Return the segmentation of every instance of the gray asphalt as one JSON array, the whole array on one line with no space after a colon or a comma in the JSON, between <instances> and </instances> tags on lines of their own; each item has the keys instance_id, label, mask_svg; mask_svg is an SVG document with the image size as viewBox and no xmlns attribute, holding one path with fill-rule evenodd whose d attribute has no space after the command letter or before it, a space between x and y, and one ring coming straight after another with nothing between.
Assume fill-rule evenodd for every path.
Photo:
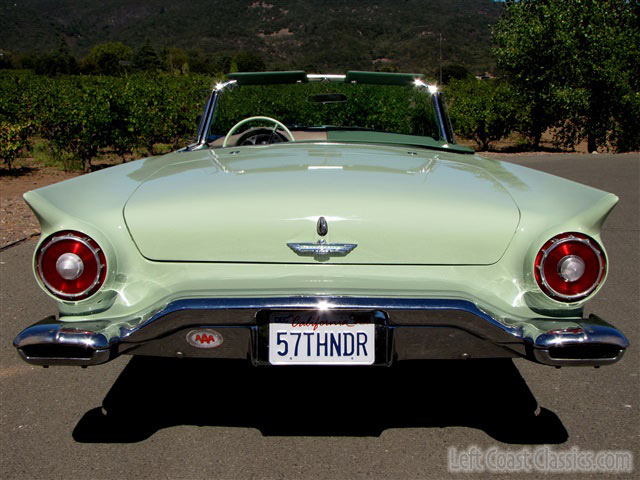
<instances>
[{"instance_id":1,"label":"gray asphalt","mask_svg":"<svg viewBox=\"0 0 640 480\"><path fill-rule=\"evenodd\" d=\"M558 450L625 450L633 452L637 472L640 467L640 327L639 214L640 155L513 155L507 159L615 193L622 199L605 224L603 238L610 257L610 273L606 286L586 307L622 329L633 345L619 364L602 368L551 368L520 360L422 363L401 368L318 370L283 369L253 370L243 365L121 357L108 364L87 369L63 367L45 369L28 365L20 361L10 342L23 327L55 312L55 304L35 285L30 268L33 240L0 253L0 297L2 338L0 342L0 478L444 478L455 476L447 471L447 448L497 447L516 451L527 445L551 445ZM581 473L562 477L584 478ZM534 473L513 476L538 476Z\"/></svg>"}]
</instances>

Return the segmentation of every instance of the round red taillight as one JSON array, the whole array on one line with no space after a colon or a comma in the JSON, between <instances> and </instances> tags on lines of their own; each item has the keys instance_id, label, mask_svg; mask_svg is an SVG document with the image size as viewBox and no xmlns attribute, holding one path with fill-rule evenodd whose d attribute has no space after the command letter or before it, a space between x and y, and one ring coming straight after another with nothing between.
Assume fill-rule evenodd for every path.
<instances>
[{"instance_id":1,"label":"round red taillight","mask_svg":"<svg viewBox=\"0 0 640 480\"><path fill-rule=\"evenodd\" d=\"M97 243L87 235L74 231L63 231L50 236L40 246L35 259L37 274L44 285L53 295L66 300L80 300L88 297L97 291L104 282L106 274L106 261L104 253Z\"/></svg>"},{"instance_id":2,"label":"round red taillight","mask_svg":"<svg viewBox=\"0 0 640 480\"><path fill-rule=\"evenodd\" d=\"M535 278L542 291L552 298L567 302L573 302L584 298L594 291L604 278L606 271L606 260L603 250L597 242L584 234L576 233L564 233L554 237L545 243L536 256L534 267Z\"/></svg>"}]
</instances>

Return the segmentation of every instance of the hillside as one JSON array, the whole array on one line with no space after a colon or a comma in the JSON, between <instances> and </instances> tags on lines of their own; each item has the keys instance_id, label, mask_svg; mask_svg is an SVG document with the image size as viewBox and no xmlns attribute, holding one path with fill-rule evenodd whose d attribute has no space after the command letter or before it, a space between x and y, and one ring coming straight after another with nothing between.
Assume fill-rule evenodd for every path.
<instances>
[{"instance_id":1,"label":"hillside","mask_svg":"<svg viewBox=\"0 0 640 480\"><path fill-rule=\"evenodd\" d=\"M373 68L383 63L405 70L435 71L438 64L440 33L442 37L442 56L445 64L462 64L477 72L492 68L489 25L496 21L503 7L492 0L249 0L148 0L135 2L123 0L5 0L0 3L0 49L17 53L54 50L63 38L76 56L86 55L91 46L101 42L118 40L134 47L148 40L157 48L174 46L186 49L199 48L206 52L233 53L242 50L257 50L270 68L304 68L309 70L340 71L346 68Z\"/></svg>"}]
</instances>

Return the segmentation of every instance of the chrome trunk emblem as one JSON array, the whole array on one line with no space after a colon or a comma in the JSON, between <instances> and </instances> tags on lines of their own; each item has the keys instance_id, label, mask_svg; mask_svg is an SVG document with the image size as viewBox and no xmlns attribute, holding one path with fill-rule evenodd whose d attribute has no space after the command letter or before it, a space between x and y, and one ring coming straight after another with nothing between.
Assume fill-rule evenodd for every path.
<instances>
[{"instance_id":1,"label":"chrome trunk emblem","mask_svg":"<svg viewBox=\"0 0 640 480\"><path fill-rule=\"evenodd\" d=\"M331 256L344 256L356 248L357 244L327 243L325 239L320 239L315 243L289 243L286 245L299 255L306 256L311 256L325 258ZM319 236L324 237L328 232L328 223L324 216L320 216L317 221L316 230Z\"/></svg>"},{"instance_id":2,"label":"chrome trunk emblem","mask_svg":"<svg viewBox=\"0 0 640 480\"><path fill-rule=\"evenodd\" d=\"M299 255L314 256L345 256L358 246L355 244L349 244L327 243L323 240L320 240L316 243L289 243L286 245Z\"/></svg>"}]
</instances>

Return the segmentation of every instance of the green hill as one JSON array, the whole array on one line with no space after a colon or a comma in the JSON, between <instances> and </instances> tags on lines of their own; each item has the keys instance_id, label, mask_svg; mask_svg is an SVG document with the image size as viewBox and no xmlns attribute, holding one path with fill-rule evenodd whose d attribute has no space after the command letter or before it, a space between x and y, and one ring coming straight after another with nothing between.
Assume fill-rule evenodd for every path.
<instances>
[{"instance_id":1,"label":"green hill","mask_svg":"<svg viewBox=\"0 0 640 480\"><path fill-rule=\"evenodd\" d=\"M157 48L174 46L186 49L198 48L208 52L231 54L243 50L259 52L269 68L304 68L309 70L342 71L346 68L370 69L386 65L405 70L435 71L439 56L439 38L442 34L442 56L445 64L462 64L475 71L483 71L494 67L491 52L489 25L496 21L503 7L492 0L281 0L252 1L232 0L191 0L187 1L149 0L135 2L123 0L6 0L0 3L0 50L21 53L55 50L63 38L75 55L84 56L91 46L101 42L118 40L134 47L148 40Z\"/></svg>"}]
</instances>

